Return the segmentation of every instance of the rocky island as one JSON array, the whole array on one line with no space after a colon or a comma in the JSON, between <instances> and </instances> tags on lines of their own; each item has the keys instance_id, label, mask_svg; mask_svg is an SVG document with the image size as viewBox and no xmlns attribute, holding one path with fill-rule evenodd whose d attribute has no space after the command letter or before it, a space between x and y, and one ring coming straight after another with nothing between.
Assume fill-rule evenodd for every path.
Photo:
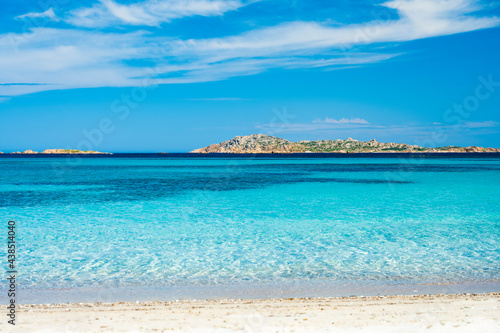
<instances>
[{"instance_id":1,"label":"rocky island","mask_svg":"<svg viewBox=\"0 0 500 333\"><path fill-rule=\"evenodd\" d=\"M239 136L227 141L191 151L191 153L198 153L202 154L211 153L257 154L262 153L266 154L275 153L464 153L487 152L499 153L500 149L494 148L486 148L474 146L466 147L451 146L432 148L421 147L416 145L410 145L402 143L381 143L374 139L367 141L360 141L349 138L346 140L328 140L302 141L294 142L276 137L262 134L255 134L246 136Z\"/></svg>"},{"instance_id":2,"label":"rocky island","mask_svg":"<svg viewBox=\"0 0 500 333\"><path fill-rule=\"evenodd\" d=\"M23 152L13 152L10 154L110 154L112 153L93 151L85 151L73 149L47 149L39 153L35 151L29 149Z\"/></svg>"}]
</instances>

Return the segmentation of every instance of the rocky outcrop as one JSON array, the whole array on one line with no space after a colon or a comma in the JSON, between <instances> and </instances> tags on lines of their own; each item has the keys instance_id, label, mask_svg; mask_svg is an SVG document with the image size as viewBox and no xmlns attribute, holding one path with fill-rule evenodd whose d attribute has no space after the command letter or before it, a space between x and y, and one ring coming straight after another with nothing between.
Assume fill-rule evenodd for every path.
<instances>
[{"instance_id":1,"label":"rocky outcrop","mask_svg":"<svg viewBox=\"0 0 500 333\"><path fill-rule=\"evenodd\" d=\"M210 145L210 146L192 151L194 153L261 153L284 152L295 152L296 144L287 140L260 134L255 135L245 136L238 136L230 140L217 144Z\"/></svg>"},{"instance_id":2,"label":"rocky outcrop","mask_svg":"<svg viewBox=\"0 0 500 333\"><path fill-rule=\"evenodd\" d=\"M35 151L29 149L23 152L14 152L11 154L39 154L37 153L39 152Z\"/></svg>"},{"instance_id":3,"label":"rocky outcrop","mask_svg":"<svg viewBox=\"0 0 500 333\"><path fill-rule=\"evenodd\" d=\"M110 153L103 153L99 151L89 150L68 149L67 149L46 149L39 154L112 154Z\"/></svg>"},{"instance_id":4,"label":"rocky outcrop","mask_svg":"<svg viewBox=\"0 0 500 333\"><path fill-rule=\"evenodd\" d=\"M240 154L244 153L248 154L271 153L378 153L383 152L387 153L432 152L455 152L459 153L476 152L500 152L500 149L493 148L471 147L459 147L453 146L434 148L428 148L400 143L381 143L374 139L367 141L360 141L350 138L346 140L328 140L302 141L294 142L271 136L260 134L245 136L238 136L230 140L217 144L213 144L206 147L194 150L190 153L233 153Z\"/></svg>"},{"instance_id":5,"label":"rocky outcrop","mask_svg":"<svg viewBox=\"0 0 500 333\"><path fill-rule=\"evenodd\" d=\"M42 150L41 154L112 154L110 153L94 151L84 151L73 149L47 149L43 151Z\"/></svg>"},{"instance_id":6,"label":"rocky outcrop","mask_svg":"<svg viewBox=\"0 0 500 333\"><path fill-rule=\"evenodd\" d=\"M84 151L73 149L47 149L39 153L35 151L29 149L23 152L13 152L10 154L112 154L110 153L106 153L95 151Z\"/></svg>"}]
</instances>

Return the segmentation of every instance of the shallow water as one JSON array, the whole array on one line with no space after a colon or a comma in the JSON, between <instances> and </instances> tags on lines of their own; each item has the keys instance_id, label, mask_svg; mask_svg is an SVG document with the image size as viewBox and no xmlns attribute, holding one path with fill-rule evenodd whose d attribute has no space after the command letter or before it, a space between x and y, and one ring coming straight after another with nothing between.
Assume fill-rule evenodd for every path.
<instances>
[{"instance_id":1,"label":"shallow water","mask_svg":"<svg viewBox=\"0 0 500 333\"><path fill-rule=\"evenodd\" d=\"M134 297L143 290L163 290L161 298L168 298L168 289L190 298L199 289L227 290L225 297L237 296L239 291L262 290L264 286L290 286L291 290L320 285L330 297L335 286L409 286L443 283L473 284L500 280L500 154L440 155L413 157L406 155L333 155L202 156L181 154L162 155L118 155L103 157L0 156L0 210L6 235L8 219L16 219L19 251L18 266L21 295L62 295L56 301L65 301L63 290L119 290L120 298Z\"/></svg>"}]
</instances>

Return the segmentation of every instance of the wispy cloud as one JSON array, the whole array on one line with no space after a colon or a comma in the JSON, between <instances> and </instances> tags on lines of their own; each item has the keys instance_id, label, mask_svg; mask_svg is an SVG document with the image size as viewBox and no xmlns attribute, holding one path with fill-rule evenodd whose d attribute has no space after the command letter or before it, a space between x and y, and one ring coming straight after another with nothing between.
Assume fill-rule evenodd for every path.
<instances>
[{"instance_id":1,"label":"wispy cloud","mask_svg":"<svg viewBox=\"0 0 500 333\"><path fill-rule=\"evenodd\" d=\"M352 118L350 119L346 118L342 118L338 120L327 117L326 116L324 120L318 119L314 120L313 123L317 123L334 124L369 124L369 122L364 119L358 118Z\"/></svg>"},{"instance_id":2,"label":"wispy cloud","mask_svg":"<svg viewBox=\"0 0 500 333\"><path fill-rule=\"evenodd\" d=\"M79 88L134 86L139 85L142 79L138 79L147 75L147 71L143 68L128 66L122 61L146 58L155 51L144 40L145 32L138 32L121 34L117 33L97 33L72 29L37 28L32 30L29 36L23 36L29 40L23 47L22 53L0 52L0 67L2 83L13 82L25 82L26 84L19 83L0 85L0 95L13 96L42 91ZM8 49L11 42L10 35L2 35L0 39L0 49Z\"/></svg>"},{"instance_id":3,"label":"wispy cloud","mask_svg":"<svg viewBox=\"0 0 500 333\"><path fill-rule=\"evenodd\" d=\"M51 8L41 13L37 12L32 12L22 15L16 17L16 19L21 19L32 18L46 18L53 19L53 20L57 19L53 8Z\"/></svg>"},{"instance_id":4,"label":"wispy cloud","mask_svg":"<svg viewBox=\"0 0 500 333\"><path fill-rule=\"evenodd\" d=\"M316 123L278 123L272 124L272 130L278 133L305 133L328 132L336 132L340 130L358 130L362 131L378 129L385 127L386 126L374 125L361 124L341 123ZM269 130L270 124L259 124L255 126L258 129L265 130Z\"/></svg>"},{"instance_id":5,"label":"wispy cloud","mask_svg":"<svg viewBox=\"0 0 500 333\"><path fill-rule=\"evenodd\" d=\"M148 0L141 2L127 5L118 3L112 0L100 0L100 2L88 8L82 8L72 11L66 21L76 26L91 27L105 27L115 25L133 25L156 26L162 23L170 21L174 19L198 15L201 16L218 16L224 14L225 12L238 9L245 4L238 0Z\"/></svg>"},{"instance_id":6,"label":"wispy cloud","mask_svg":"<svg viewBox=\"0 0 500 333\"><path fill-rule=\"evenodd\" d=\"M417 39L447 35L493 27L500 24L500 19L496 17L479 17L471 14L481 8L475 0L394 0L377 7L384 12L394 8L398 14L385 20L373 20L362 24L336 25L300 21L283 23L270 27L256 29L234 36L215 38L183 40L157 35L149 31L140 30L133 32L108 32L74 28L70 29L34 28L27 33L13 33L0 35L0 61L1 83L12 82L47 83L43 85L0 85L0 95L12 96L48 90L97 87L119 87L140 85L145 77L154 76L159 84L201 82L223 80L231 77L257 74L271 69L320 68L327 70L356 66L385 61L399 55L386 48L370 48L383 43L402 42ZM68 21L77 26L106 26L116 24L124 24L152 26L177 18L195 15L221 15L225 12L237 9L244 5L243 1L229 0L173 0L167 1L149 0L123 6L111 0L104 0L94 6L73 11ZM24 42L19 47L19 53L14 52L13 45L20 40ZM135 61L149 65L132 65Z\"/></svg>"},{"instance_id":7,"label":"wispy cloud","mask_svg":"<svg viewBox=\"0 0 500 333\"><path fill-rule=\"evenodd\" d=\"M245 98L227 97L221 97L217 98L194 98L186 99L184 100L193 101L243 101L252 100L250 99Z\"/></svg>"},{"instance_id":8,"label":"wispy cloud","mask_svg":"<svg viewBox=\"0 0 500 333\"><path fill-rule=\"evenodd\" d=\"M497 26L500 22L499 18L493 17L474 17L467 14L480 9L474 0L394 0L381 5L398 10L398 19L382 21L375 20L364 24L359 24L333 27L315 22L296 22L284 23L277 26L251 31L238 36L200 40L189 40L181 43L180 50L194 50L211 53L216 52L225 56L263 56L285 52L300 52L331 48L335 47L344 49L352 45L386 42L397 42L453 34Z\"/></svg>"},{"instance_id":9,"label":"wispy cloud","mask_svg":"<svg viewBox=\"0 0 500 333\"><path fill-rule=\"evenodd\" d=\"M480 122L466 122L462 125L465 127L470 128L485 128L500 127L500 123L495 121L482 121Z\"/></svg>"},{"instance_id":10,"label":"wispy cloud","mask_svg":"<svg viewBox=\"0 0 500 333\"><path fill-rule=\"evenodd\" d=\"M363 136L370 135L374 137L383 137L392 134L400 134L411 135L415 137L422 136L428 136L435 132L458 135L462 134L468 131L476 131L475 134L480 135L483 129L492 129L496 128L500 130L500 123L494 121L464 122L457 124L444 124L440 123L422 124L371 124L362 119L358 118L350 120L346 118L338 120L328 118L320 121L315 120L310 123L274 123L271 130L276 133L321 133L344 134L350 136L361 135ZM261 130L270 130L269 124L257 124L255 128Z\"/></svg>"}]
</instances>

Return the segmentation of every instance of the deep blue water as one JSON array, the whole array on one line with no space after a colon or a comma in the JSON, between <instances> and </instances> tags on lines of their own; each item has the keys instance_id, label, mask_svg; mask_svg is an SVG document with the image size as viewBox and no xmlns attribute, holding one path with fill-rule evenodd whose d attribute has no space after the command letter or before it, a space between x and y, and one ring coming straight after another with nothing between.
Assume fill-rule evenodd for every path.
<instances>
[{"instance_id":1,"label":"deep blue water","mask_svg":"<svg viewBox=\"0 0 500 333\"><path fill-rule=\"evenodd\" d=\"M367 154L345 155L318 154L241 156L173 154L118 154L111 156L50 156L0 155L0 210L6 235L6 221L15 219L18 225L19 267L19 285L24 295L34 295L38 292L54 293L58 290L99 290L110 288L138 291L149 288L157 290L184 290L213 287L236 291L266 286L301 286L318 284L322 286L386 284L415 285L450 283L466 284L500 280L500 154L371 155Z\"/></svg>"}]
</instances>

